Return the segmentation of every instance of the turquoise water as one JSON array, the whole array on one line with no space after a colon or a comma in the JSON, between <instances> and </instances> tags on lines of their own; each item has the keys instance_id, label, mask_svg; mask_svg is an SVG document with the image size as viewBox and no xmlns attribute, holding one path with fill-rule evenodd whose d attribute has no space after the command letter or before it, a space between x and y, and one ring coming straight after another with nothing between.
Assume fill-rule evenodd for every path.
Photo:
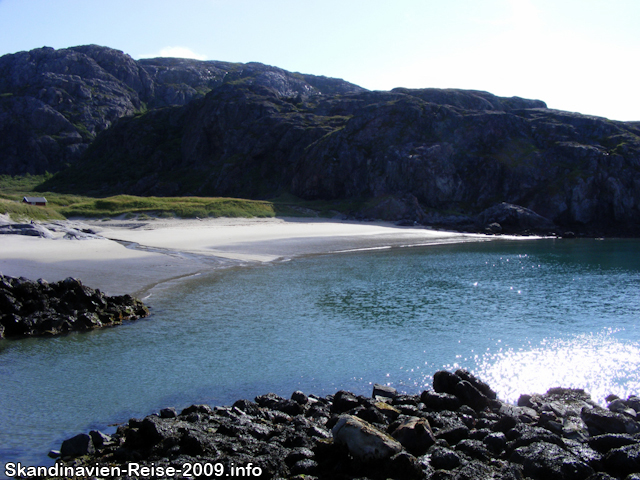
<instances>
[{"instance_id":1,"label":"turquoise water","mask_svg":"<svg viewBox=\"0 0 640 480\"><path fill-rule=\"evenodd\" d=\"M150 318L111 329L56 338L0 342L0 462L19 461L29 465L52 464L45 454L70 436L93 429L113 431L113 424L134 416L141 417L170 405L179 408L195 403L226 404L272 391L287 397L298 388L307 393L328 394L342 388L370 395L372 383L386 383L412 394L431 385L431 375L439 369L465 367L489 382L504 400L516 401L520 393L542 392L559 385L585 388L600 402L609 392L624 395L640 392L640 240L556 240L546 239L484 242L316 256L275 264L216 272L155 290L149 300L153 313Z\"/></svg>"}]
</instances>

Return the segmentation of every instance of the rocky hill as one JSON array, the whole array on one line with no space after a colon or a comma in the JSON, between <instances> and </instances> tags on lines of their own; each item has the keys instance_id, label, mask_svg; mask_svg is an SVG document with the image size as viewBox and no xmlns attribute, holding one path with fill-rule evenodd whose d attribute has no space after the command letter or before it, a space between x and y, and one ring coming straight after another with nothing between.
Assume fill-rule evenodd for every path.
<instances>
[{"instance_id":1,"label":"rocky hill","mask_svg":"<svg viewBox=\"0 0 640 480\"><path fill-rule=\"evenodd\" d=\"M573 230L593 234L640 235L640 122L615 122L608 119L548 109L542 101L499 97L479 91L398 88L388 92L370 92L341 80L297 74L259 64L237 64L176 59L134 60L119 51L93 46L61 50L43 49L0 57L0 173L61 171L55 178L43 185L43 189L104 195L123 193L142 195L207 195L266 198L288 192L304 199L374 199L357 215L451 226L475 224L481 228L548 230Z\"/></svg>"},{"instance_id":2,"label":"rocky hill","mask_svg":"<svg viewBox=\"0 0 640 480\"><path fill-rule=\"evenodd\" d=\"M225 83L244 83L268 86L284 96L360 92L364 89L340 80L310 75L293 74L277 68L255 63L246 64L184 59L161 58L136 61L121 51L93 45L56 50L47 47L0 57L0 174L13 174L55 172L67 165L77 162L99 133L110 127L116 120L152 109L186 104Z\"/></svg>"}]
</instances>

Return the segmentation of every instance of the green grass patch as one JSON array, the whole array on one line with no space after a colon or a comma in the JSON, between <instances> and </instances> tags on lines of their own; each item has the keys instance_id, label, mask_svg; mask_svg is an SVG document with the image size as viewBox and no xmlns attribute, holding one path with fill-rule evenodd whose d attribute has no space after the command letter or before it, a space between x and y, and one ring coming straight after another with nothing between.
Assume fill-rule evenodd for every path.
<instances>
[{"instance_id":1,"label":"green grass patch","mask_svg":"<svg viewBox=\"0 0 640 480\"><path fill-rule=\"evenodd\" d=\"M227 198L203 197L141 197L125 195L119 195L101 199L90 199L60 208L60 212L67 217L116 217L122 215L151 215L165 218L174 216L179 218L232 217L273 217L276 213L272 202Z\"/></svg>"},{"instance_id":2,"label":"green grass patch","mask_svg":"<svg viewBox=\"0 0 640 480\"><path fill-rule=\"evenodd\" d=\"M52 177L52 175L48 173L44 175L29 175L29 174L18 176L0 175L0 214L8 214L14 221L33 220L43 220L41 221L66 218L59 210L62 206L66 206L83 200L84 197L46 192L47 193L36 192L35 188L44 181ZM44 196L48 202L46 207L29 205L22 203L23 196Z\"/></svg>"},{"instance_id":3,"label":"green grass patch","mask_svg":"<svg viewBox=\"0 0 640 480\"><path fill-rule=\"evenodd\" d=\"M155 217L163 218L252 217L315 217L330 218L339 213L352 213L361 210L366 204L366 199L320 200L304 200L287 193L267 201L214 197L142 197L127 195L120 195L102 198L37 190L41 184L51 178L52 174L14 176L0 175L0 213L7 213L16 218L39 220L61 219L72 217L101 218L100 219L121 217L141 219ZM44 196L48 202L47 207L30 206L21 203L23 196Z\"/></svg>"},{"instance_id":4,"label":"green grass patch","mask_svg":"<svg viewBox=\"0 0 640 480\"><path fill-rule=\"evenodd\" d=\"M126 215L130 218L140 218L140 215L155 216L163 218L249 217L272 217L276 215L275 207L271 202L217 197L141 197L126 195L121 195L104 198L98 198L78 195L37 191L37 187L53 176L49 174L44 175L32 175L14 176L0 175L0 213L7 213L15 217L22 216L26 219L42 220L53 219L61 219L75 216L93 218L110 218ZM22 204L21 201L24 196L44 196L48 202L47 207L39 207Z\"/></svg>"},{"instance_id":5,"label":"green grass patch","mask_svg":"<svg viewBox=\"0 0 640 480\"><path fill-rule=\"evenodd\" d=\"M54 209L47 207L28 205L14 200L0 199L0 214L8 214L12 220L18 222L30 220L38 220L42 221L53 220L61 220L65 217Z\"/></svg>"}]
</instances>

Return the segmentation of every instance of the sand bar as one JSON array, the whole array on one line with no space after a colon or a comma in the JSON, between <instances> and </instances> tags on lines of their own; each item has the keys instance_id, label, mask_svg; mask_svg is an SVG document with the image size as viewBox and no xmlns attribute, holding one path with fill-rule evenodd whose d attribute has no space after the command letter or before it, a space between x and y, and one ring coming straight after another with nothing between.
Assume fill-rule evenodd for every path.
<instances>
[{"instance_id":1,"label":"sand bar","mask_svg":"<svg viewBox=\"0 0 640 480\"><path fill-rule=\"evenodd\" d=\"M78 278L88 285L111 295L129 293L141 296L156 284L218 268L248 265L258 262L272 262L310 254L321 254L405 246L483 240L491 237L440 231L418 227L399 227L387 222L355 222L319 219L275 218L263 219L238 219L221 218L200 220L156 219L142 221L132 220L81 220L80 225L93 229L101 238L78 240L65 239L61 233L50 239L12 235L0 235L0 274L55 281L71 276Z\"/></svg>"}]
</instances>

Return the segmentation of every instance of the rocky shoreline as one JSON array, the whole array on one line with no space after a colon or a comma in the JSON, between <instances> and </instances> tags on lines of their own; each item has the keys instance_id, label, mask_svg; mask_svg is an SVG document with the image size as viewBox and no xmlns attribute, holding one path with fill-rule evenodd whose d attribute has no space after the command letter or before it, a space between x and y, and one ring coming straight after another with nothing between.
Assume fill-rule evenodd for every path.
<instances>
[{"instance_id":1,"label":"rocky shoreline","mask_svg":"<svg viewBox=\"0 0 640 480\"><path fill-rule=\"evenodd\" d=\"M465 370L453 372L441 371L434 374L433 388L418 395L399 394L393 387L374 385L371 398L344 391L323 397L296 392L288 399L269 393L251 400L239 400L227 408L193 404L179 413L171 407L142 419L131 419L110 436L96 430L63 441L60 451L49 454L59 457L56 467L72 469L122 466L122 473L109 478L140 478L144 467L152 478L184 478L177 473L189 465L198 478L215 478L221 476L256 476L260 478L335 479L547 479L579 480L640 479L640 397L634 396L624 400L613 396L608 397L608 409L597 405L584 390L555 388L544 394L522 395L516 406L500 401L489 386ZM134 463L138 468L133 475L128 475L126 467Z\"/></svg>"},{"instance_id":2,"label":"rocky shoreline","mask_svg":"<svg viewBox=\"0 0 640 480\"><path fill-rule=\"evenodd\" d=\"M93 289L82 284L80 280L70 277L54 283L49 283L42 279L34 281L22 277L18 278L0 275L0 339L36 336L48 336L118 325L127 320L135 320L149 315L149 310L140 300L129 295L115 296L107 296L98 289Z\"/></svg>"}]
</instances>

